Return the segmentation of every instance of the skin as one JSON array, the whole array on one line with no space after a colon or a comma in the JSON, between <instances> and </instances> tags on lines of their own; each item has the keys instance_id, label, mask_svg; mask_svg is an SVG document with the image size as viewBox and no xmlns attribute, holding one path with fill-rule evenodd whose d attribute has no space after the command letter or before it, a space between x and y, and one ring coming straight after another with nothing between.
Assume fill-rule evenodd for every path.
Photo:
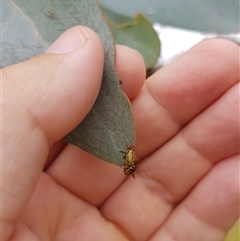
<instances>
[{"instance_id":1,"label":"skin","mask_svg":"<svg viewBox=\"0 0 240 241\"><path fill-rule=\"evenodd\" d=\"M85 117L96 99L100 87L103 65L103 50L100 40L94 32L84 27L78 26L67 31L48 49L47 53L37 56L28 61L1 69L2 83L2 167L1 190L2 194L1 233L3 241L50 240L63 241L67 240L100 241L112 240L123 241L129 240L134 241L184 241L188 240L201 241L220 241L239 216L239 47L225 40L208 40L197 45L167 66L161 69L145 81L145 70L142 57L135 51L123 46L117 46L116 66L125 91L132 103L137 135L136 151L138 166L135 173L136 179L124 175L121 168L99 160L95 157L61 140L72 129Z\"/></svg>"}]
</instances>

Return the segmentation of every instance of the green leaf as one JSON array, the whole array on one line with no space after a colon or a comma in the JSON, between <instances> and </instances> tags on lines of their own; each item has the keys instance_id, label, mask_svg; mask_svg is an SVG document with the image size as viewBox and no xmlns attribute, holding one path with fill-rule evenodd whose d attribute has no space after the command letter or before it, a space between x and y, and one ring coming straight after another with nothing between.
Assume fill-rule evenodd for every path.
<instances>
[{"instance_id":1,"label":"green leaf","mask_svg":"<svg viewBox=\"0 0 240 241\"><path fill-rule=\"evenodd\" d=\"M156 63L160 54L160 41L157 34L154 29L151 23L141 14L137 14L135 18L131 19L123 15L117 14L105 8L104 7L103 11L106 16L109 23L116 43L128 46L140 52L144 59L147 70L148 69L155 66Z\"/></svg>"},{"instance_id":2,"label":"green leaf","mask_svg":"<svg viewBox=\"0 0 240 241\"><path fill-rule=\"evenodd\" d=\"M103 78L100 92L96 102L84 121L75 129L65 137L65 140L81 148L106 161L119 165L123 165L123 156L119 151L125 151L127 147L134 145L135 141L133 120L129 102L122 91L119 79L116 73L114 62L115 58L114 45L110 30L105 22L101 11L95 0L71 0L67 1L61 0L47 0L43 1L33 0L11 0L13 1L2 0L2 7L3 8L2 15L3 26L2 35L2 60L1 67L2 67L28 59L37 54L44 52L48 46L52 44L65 30L73 26L81 24L90 27L98 34L102 41L104 48L105 57Z\"/></svg>"},{"instance_id":3,"label":"green leaf","mask_svg":"<svg viewBox=\"0 0 240 241\"><path fill-rule=\"evenodd\" d=\"M239 0L233 0L229 1L223 0L191 0L177 1L155 0L130 0L126 1L118 0L99 0L100 5L105 7L121 15L122 14L131 18L136 15L136 13L140 12L148 17L153 22L158 22L165 25L170 25L182 28L203 31L207 31L220 33L239 32Z\"/></svg>"},{"instance_id":4,"label":"green leaf","mask_svg":"<svg viewBox=\"0 0 240 241\"><path fill-rule=\"evenodd\" d=\"M225 241L238 241L240 240L239 237L240 237L239 234L239 228L240 230L239 225L240 225L239 220L235 223L235 224L230 230L224 240Z\"/></svg>"}]
</instances>

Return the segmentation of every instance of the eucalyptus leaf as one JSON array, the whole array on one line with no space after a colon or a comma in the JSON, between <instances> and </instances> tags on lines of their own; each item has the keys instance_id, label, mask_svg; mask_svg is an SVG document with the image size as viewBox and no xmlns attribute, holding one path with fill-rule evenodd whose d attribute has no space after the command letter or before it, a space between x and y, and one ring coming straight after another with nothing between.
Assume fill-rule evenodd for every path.
<instances>
[{"instance_id":1,"label":"eucalyptus leaf","mask_svg":"<svg viewBox=\"0 0 240 241\"><path fill-rule=\"evenodd\" d=\"M158 36L152 25L152 23L147 20L146 17L141 14L136 14L135 18L131 19L122 15L116 14L113 12L104 8L104 13L107 17L110 26L116 43L119 44L125 45L134 49L141 53L144 59L145 65L147 69L154 67L159 57L160 53L160 41Z\"/></svg>"},{"instance_id":2,"label":"eucalyptus leaf","mask_svg":"<svg viewBox=\"0 0 240 241\"><path fill-rule=\"evenodd\" d=\"M128 99L122 91L120 81L117 75L114 64L115 58L115 54L114 45L110 30L105 22L100 8L95 0L47 0L43 1L33 0L30 1L26 0L2 0L2 7L5 11L2 11L2 58L1 67L2 67L26 60L37 54L44 52L64 31L73 26L78 25L84 25L94 30L100 37L104 47L104 70L101 89L98 97L93 107L83 122L64 138L65 140L102 159L120 166L123 166L123 154L119 151L125 151L128 146L134 145L135 140L133 119Z\"/></svg>"}]
</instances>

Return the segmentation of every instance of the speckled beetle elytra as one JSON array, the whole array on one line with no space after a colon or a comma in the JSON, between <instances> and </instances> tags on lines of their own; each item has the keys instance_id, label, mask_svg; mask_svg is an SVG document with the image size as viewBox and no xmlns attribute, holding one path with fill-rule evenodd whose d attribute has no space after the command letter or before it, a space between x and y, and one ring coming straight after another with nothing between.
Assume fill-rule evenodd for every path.
<instances>
[{"instance_id":1,"label":"speckled beetle elytra","mask_svg":"<svg viewBox=\"0 0 240 241\"><path fill-rule=\"evenodd\" d=\"M120 151L125 154L124 159L124 165L123 170L125 175L132 175L134 179L135 178L134 173L136 169L136 165L135 164L136 158L135 151L133 147L128 147L125 152Z\"/></svg>"}]
</instances>

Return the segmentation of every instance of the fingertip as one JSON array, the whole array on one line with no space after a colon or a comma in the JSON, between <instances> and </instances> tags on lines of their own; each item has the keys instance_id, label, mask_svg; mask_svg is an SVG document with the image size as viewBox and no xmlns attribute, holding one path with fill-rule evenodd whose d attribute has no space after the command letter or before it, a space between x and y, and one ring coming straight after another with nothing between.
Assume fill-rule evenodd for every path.
<instances>
[{"instance_id":1,"label":"fingertip","mask_svg":"<svg viewBox=\"0 0 240 241\"><path fill-rule=\"evenodd\" d=\"M206 40L196 45L169 64L165 66L148 78L146 83L151 94L154 98L164 109L168 111L169 115L179 123L184 124L210 105L239 80L239 47L235 44L227 40L221 39L213 39L209 40Z\"/></svg>"},{"instance_id":2,"label":"fingertip","mask_svg":"<svg viewBox=\"0 0 240 241\"><path fill-rule=\"evenodd\" d=\"M201 67L209 68L209 73L214 73L215 75L218 73L220 79L223 75L227 80L229 74L230 74L229 78L235 77L233 75L237 76L236 74L239 68L239 50L240 52L239 46L231 41L224 39L218 38L211 39L205 40L196 45L191 49L187 52L185 57L191 56L195 57L196 56L201 56L201 62L199 63ZM196 64L195 60L193 63Z\"/></svg>"},{"instance_id":3,"label":"fingertip","mask_svg":"<svg viewBox=\"0 0 240 241\"><path fill-rule=\"evenodd\" d=\"M146 76L146 69L143 57L142 56L139 52L126 46L121 45L117 45L116 48L116 66L118 73L120 80L121 78L122 84L123 89L130 100L131 99L132 99L138 94L142 87L144 83Z\"/></svg>"},{"instance_id":4,"label":"fingertip","mask_svg":"<svg viewBox=\"0 0 240 241\"><path fill-rule=\"evenodd\" d=\"M225 57L221 59L225 59L227 54L228 55L234 57L236 57L239 53L239 46L233 42L229 40L221 38L212 38L214 39L210 39L204 40L198 44L193 47L196 51L200 51L201 53L204 49L204 53L208 54L210 58L211 57L215 57L218 61L219 59L219 58L224 56Z\"/></svg>"}]
</instances>

